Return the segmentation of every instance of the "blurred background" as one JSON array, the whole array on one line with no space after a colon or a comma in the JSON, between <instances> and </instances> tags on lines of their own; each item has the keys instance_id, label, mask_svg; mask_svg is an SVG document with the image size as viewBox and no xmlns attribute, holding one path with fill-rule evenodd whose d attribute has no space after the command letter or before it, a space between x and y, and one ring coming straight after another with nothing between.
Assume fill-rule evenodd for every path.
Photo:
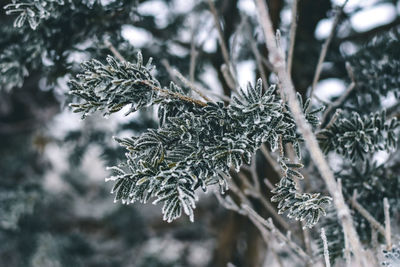
<instances>
[{"instance_id":1,"label":"blurred background","mask_svg":"<svg viewBox=\"0 0 400 267\"><path fill-rule=\"evenodd\" d=\"M137 135L149 128L157 127L155 112L149 109L124 118L123 113L104 118L99 114L83 120L69 109L68 105L73 99L68 93L67 81L80 71L79 63L92 57L104 62L109 50L109 42L128 60L135 61L136 51L141 51L146 59L152 56L157 67L156 75L165 86L172 79L167 66L175 67L188 79L216 94L230 96L231 92L220 68L224 63L212 14L207 1L195 0L171 0L83 1L65 0L63 6L51 1L55 6L48 17L42 19L34 31L27 23L19 28L12 27L16 16L6 15L3 8L0 14L0 247L0 266L226 266L230 263L236 266L274 266L274 255L264 255L265 248L257 230L246 218L220 207L213 194L202 194L196 210L194 223L183 217L171 223L163 222L159 206L136 204L128 206L113 202L114 196L110 194L111 184L104 181L108 174L106 168L124 160L124 151L113 141L112 136L119 137ZM375 35L386 32L400 23L400 0L350 0L344 9L336 34L332 41L316 91L317 96L323 100L333 100L344 91L349 81L345 66L345 59L355 53ZM253 0L217 0L215 4L219 15L225 41L237 66L237 73L240 87L255 81L260 75L260 68L269 75L267 66L255 60L255 49L266 59L267 55ZM322 43L329 35L335 15L335 7L345 2L337 0L299 0L298 23L292 73L295 87L304 96L311 83ZM275 29L281 30L283 44L287 46L291 15L291 1L279 0L267 0ZM279 179L266 167L261 172L272 179ZM6 6L11 0L0 0L1 7ZM390 104L394 96L389 95L385 101Z\"/></svg>"}]
</instances>

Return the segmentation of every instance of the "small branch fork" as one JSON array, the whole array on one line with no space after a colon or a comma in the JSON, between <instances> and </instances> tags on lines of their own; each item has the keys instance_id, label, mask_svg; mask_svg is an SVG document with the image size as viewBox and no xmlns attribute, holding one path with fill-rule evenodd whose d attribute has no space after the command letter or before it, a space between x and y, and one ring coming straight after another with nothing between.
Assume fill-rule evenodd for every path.
<instances>
[{"instance_id":1,"label":"small branch fork","mask_svg":"<svg viewBox=\"0 0 400 267\"><path fill-rule=\"evenodd\" d=\"M298 128L304 138L312 159L315 163L325 182L328 190L333 197L333 201L338 212L338 216L344 231L348 238L353 250L355 262L357 266L370 266L369 262L366 261L360 241L354 226L350 211L339 188L332 171L329 166L319 146L316 138L312 131L311 127L304 117L299 103L297 99L294 87L291 79L286 67L284 57L276 43L272 25L268 12L267 6L265 0L255 0L258 12L260 23L263 28L267 46L270 56L270 60L274 67L282 86L284 92L288 101L288 104Z\"/></svg>"}]
</instances>

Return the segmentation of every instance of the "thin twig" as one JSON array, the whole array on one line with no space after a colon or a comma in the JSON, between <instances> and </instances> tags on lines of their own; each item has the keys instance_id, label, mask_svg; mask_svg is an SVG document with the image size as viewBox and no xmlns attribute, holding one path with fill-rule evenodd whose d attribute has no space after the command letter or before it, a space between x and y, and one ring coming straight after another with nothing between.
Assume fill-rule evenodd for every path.
<instances>
[{"instance_id":1,"label":"thin twig","mask_svg":"<svg viewBox=\"0 0 400 267\"><path fill-rule=\"evenodd\" d=\"M261 26L263 27L265 38L271 61L275 68L279 79L282 83L282 87L288 100L288 104L300 133L303 135L306 144L310 152L310 155L326 184L328 190L333 197L333 201L338 212L338 216L343 228L345 234L349 236L349 240L352 247L356 262L358 266L371 266L364 258L364 253L357 233L354 226L350 211L344 200L342 193L338 188L338 185L330 168L319 146L317 139L313 133L310 125L306 120L296 96L294 87L290 77L287 73L284 60L276 45L272 24L270 19L265 1L261 0L255 0L256 2Z\"/></svg>"},{"instance_id":2,"label":"thin twig","mask_svg":"<svg viewBox=\"0 0 400 267\"><path fill-rule=\"evenodd\" d=\"M257 47L257 46L256 42L251 33L251 31L247 31L249 32L249 39L251 48L256 60L257 66L258 70L259 68L260 73L263 83L265 90L268 88L268 81L267 76L264 69L263 64L262 57Z\"/></svg>"},{"instance_id":3,"label":"thin twig","mask_svg":"<svg viewBox=\"0 0 400 267\"><path fill-rule=\"evenodd\" d=\"M344 233L343 232L344 238L344 252L343 250L344 257L346 264L347 267L352 267L351 254L350 243L349 245L348 235L347 235Z\"/></svg>"},{"instance_id":4,"label":"thin twig","mask_svg":"<svg viewBox=\"0 0 400 267\"><path fill-rule=\"evenodd\" d=\"M190 65L189 72L190 82L193 83L194 83L195 79L195 73L196 61L198 54L195 44L195 32L194 30L192 31L191 40L190 59Z\"/></svg>"},{"instance_id":5,"label":"thin twig","mask_svg":"<svg viewBox=\"0 0 400 267\"><path fill-rule=\"evenodd\" d=\"M212 102L212 100L205 95L192 83L181 74L178 70L174 69L173 70L173 71L177 78L182 81L183 84L188 87L193 91L195 92L201 97L208 102Z\"/></svg>"},{"instance_id":6,"label":"thin twig","mask_svg":"<svg viewBox=\"0 0 400 267\"><path fill-rule=\"evenodd\" d=\"M238 175L248 188L244 190L244 194L249 195L259 200L264 207L271 215L286 231L290 231L290 227L288 223L282 218L275 209L273 205L268 201L260 191L256 190L254 186L248 183L245 176L241 173L238 173Z\"/></svg>"},{"instance_id":7,"label":"thin twig","mask_svg":"<svg viewBox=\"0 0 400 267\"><path fill-rule=\"evenodd\" d=\"M330 263L329 253L328 246L327 238L325 233L325 229L323 228L321 228L321 238L323 242L324 254L325 263L326 267L330 267L331 266Z\"/></svg>"},{"instance_id":8,"label":"thin twig","mask_svg":"<svg viewBox=\"0 0 400 267\"><path fill-rule=\"evenodd\" d=\"M170 90L163 89L159 87L152 85L150 82L146 81L138 81L138 83L141 83L150 87L154 90L163 93L168 96L175 98L181 99L181 100L195 104L203 107L207 106L207 103L183 95L178 93L169 91Z\"/></svg>"},{"instance_id":9,"label":"thin twig","mask_svg":"<svg viewBox=\"0 0 400 267\"><path fill-rule=\"evenodd\" d=\"M249 218L253 218L259 222L266 228L275 236L280 240L284 242L289 245L289 247L299 255L304 261L308 262L312 262L312 260L310 256L299 246L290 239L276 228L271 219L267 220L263 218L248 205L244 204L241 204L242 208L246 211L249 216Z\"/></svg>"},{"instance_id":10,"label":"thin twig","mask_svg":"<svg viewBox=\"0 0 400 267\"><path fill-rule=\"evenodd\" d=\"M385 225L385 237L387 246L386 248L388 251L392 249L391 234L390 215L389 210L390 208L389 203L387 198L384 198L383 202L384 204Z\"/></svg>"},{"instance_id":11,"label":"thin twig","mask_svg":"<svg viewBox=\"0 0 400 267\"><path fill-rule=\"evenodd\" d=\"M250 167L251 176L253 181L255 190L257 190L259 192L261 189L259 181L259 178L257 172L256 154L254 154L252 158L252 161Z\"/></svg>"},{"instance_id":12,"label":"thin twig","mask_svg":"<svg viewBox=\"0 0 400 267\"><path fill-rule=\"evenodd\" d=\"M322 116L321 122L321 126L325 121L330 112L335 108L343 104L343 103L354 89L356 84L355 82L353 70L348 62L346 62L346 68L350 78L351 78L351 82L352 81L345 91L335 102L331 103L325 111Z\"/></svg>"},{"instance_id":13,"label":"thin twig","mask_svg":"<svg viewBox=\"0 0 400 267\"><path fill-rule=\"evenodd\" d=\"M190 88L191 90L195 92L201 97L208 102L212 102L213 101L206 96L192 83L187 79L176 69L172 67L171 66L168 61L164 59L163 61L162 59L162 63L173 80L175 81L175 78L177 78L181 81L183 85Z\"/></svg>"},{"instance_id":14,"label":"thin twig","mask_svg":"<svg viewBox=\"0 0 400 267\"><path fill-rule=\"evenodd\" d=\"M229 68L230 67L225 64L222 64L220 69L227 84L232 91L236 91L235 81L232 76Z\"/></svg>"},{"instance_id":15,"label":"thin twig","mask_svg":"<svg viewBox=\"0 0 400 267\"><path fill-rule=\"evenodd\" d=\"M276 160L272 157L265 144L262 144L260 148L260 150L269 163L277 174L279 175L281 173L281 169L280 166Z\"/></svg>"},{"instance_id":16,"label":"thin twig","mask_svg":"<svg viewBox=\"0 0 400 267\"><path fill-rule=\"evenodd\" d=\"M346 0L337 12L332 26L331 31L328 37L325 41L322 47L321 51L317 65L313 80L310 94L309 95L311 99L313 96L316 85L319 79L322 68L323 63L325 58L331 41L335 33L336 29L337 26L340 20L341 15L346 4L347 4L348 0Z\"/></svg>"},{"instance_id":17,"label":"thin twig","mask_svg":"<svg viewBox=\"0 0 400 267\"><path fill-rule=\"evenodd\" d=\"M275 187L274 187L270 181L266 178L262 181L264 181L264 183L268 188L269 189L272 191Z\"/></svg>"},{"instance_id":18,"label":"thin twig","mask_svg":"<svg viewBox=\"0 0 400 267\"><path fill-rule=\"evenodd\" d=\"M105 39L104 43L107 48L111 51L114 56L120 60L120 62L126 62L126 60L112 44L110 41L106 40Z\"/></svg>"},{"instance_id":19,"label":"thin twig","mask_svg":"<svg viewBox=\"0 0 400 267\"><path fill-rule=\"evenodd\" d=\"M360 205L356 199L357 199L357 192L356 189L353 193L353 196L351 200L351 203L354 208L371 224L371 226L375 228L378 232L384 236L385 236L385 230L383 226L374 218L373 217L365 208Z\"/></svg>"},{"instance_id":20,"label":"thin twig","mask_svg":"<svg viewBox=\"0 0 400 267\"><path fill-rule=\"evenodd\" d=\"M228 49L225 41L224 38L223 32L220 24L219 17L218 13L214 4L213 0L208 0L208 5L209 3L210 10L213 16L215 27L217 28L218 34L218 39L221 49L222 53L225 63L227 66L228 70L227 74L229 74L230 78L230 79L234 81L234 85L228 83L229 86L233 91L236 87L237 81L236 83L235 77L233 77L231 69L231 65L229 55Z\"/></svg>"},{"instance_id":21,"label":"thin twig","mask_svg":"<svg viewBox=\"0 0 400 267\"><path fill-rule=\"evenodd\" d=\"M327 118L327 117L332 110L337 107L341 105L346 99L353 90L355 88L355 84L353 81L347 88L344 93L345 94L342 94L340 98L339 98L334 102L328 106L328 107L325 111L322 116L321 122L321 126L324 123Z\"/></svg>"},{"instance_id":22,"label":"thin twig","mask_svg":"<svg viewBox=\"0 0 400 267\"><path fill-rule=\"evenodd\" d=\"M295 41L297 26L297 12L298 0L293 0L292 7L292 17L290 31L290 45L287 60L287 71L289 74L290 75L291 73L293 58L294 51Z\"/></svg>"},{"instance_id":23,"label":"thin twig","mask_svg":"<svg viewBox=\"0 0 400 267\"><path fill-rule=\"evenodd\" d=\"M173 71L171 66L168 61L169 60L163 59L161 61L162 66L163 65L172 81L177 84L178 84L178 80Z\"/></svg>"}]
</instances>

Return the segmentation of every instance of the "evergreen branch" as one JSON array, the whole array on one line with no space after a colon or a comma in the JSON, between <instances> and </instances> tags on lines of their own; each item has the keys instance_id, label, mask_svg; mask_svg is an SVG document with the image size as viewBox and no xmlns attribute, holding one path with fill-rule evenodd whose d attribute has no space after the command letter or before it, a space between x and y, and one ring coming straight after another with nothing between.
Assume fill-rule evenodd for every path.
<instances>
[{"instance_id":1,"label":"evergreen branch","mask_svg":"<svg viewBox=\"0 0 400 267\"><path fill-rule=\"evenodd\" d=\"M338 119L326 129L322 130L318 133L318 138L321 144L322 149L326 153L333 150L342 155L351 159L353 163L357 160L364 160L366 154L377 151L395 149L397 140L396 131L400 124L395 117L386 121L386 111L381 111L383 112L366 115L362 117L354 111L349 119L343 117Z\"/></svg>"},{"instance_id":2,"label":"evergreen branch","mask_svg":"<svg viewBox=\"0 0 400 267\"><path fill-rule=\"evenodd\" d=\"M55 11L58 5L64 5L64 0L31 0L24 2L17 0L13 0L11 4L4 6L7 15L17 14L17 17L14 21L14 27L21 28L27 20L30 27L34 30L37 28L41 20L45 20L51 17Z\"/></svg>"},{"instance_id":3,"label":"evergreen branch","mask_svg":"<svg viewBox=\"0 0 400 267\"><path fill-rule=\"evenodd\" d=\"M330 197L320 197L319 193L314 194L304 193L300 193L296 185L295 178L299 179L303 179L302 175L299 171L295 170L303 167L303 165L290 162L288 161L290 160L283 157L279 161L281 168L283 172L283 176L280 181L271 192L275 194L271 199L272 202L279 202L278 206L279 214L289 211L287 217L297 219L295 220L305 221L304 228L308 227L311 228L318 222L321 215L325 216L326 214L324 206L330 203L331 199Z\"/></svg>"}]
</instances>

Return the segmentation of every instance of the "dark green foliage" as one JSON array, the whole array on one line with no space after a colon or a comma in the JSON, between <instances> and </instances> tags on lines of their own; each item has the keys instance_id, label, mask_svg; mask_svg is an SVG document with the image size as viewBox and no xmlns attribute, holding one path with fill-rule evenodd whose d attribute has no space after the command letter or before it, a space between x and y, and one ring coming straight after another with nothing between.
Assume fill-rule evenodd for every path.
<instances>
[{"instance_id":1,"label":"dark green foliage","mask_svg":"<svg viewBox=\"0 0 400 267\"><path fill-rule=\"evenodd\" d=\"M309 194L311 193L300 193L299 194L295 179L304 179L303 175L297 170L304 167L302 164L295 163L291 163L289 159L285 158L281 158L279 162L284 175L273 191L271 192L275 194L270 200L274 202L278 202L279 213L281 214L288 211L287 217L302 221L305 221L304 227L312 227L319 221L320 217L327 215L324 208L331 202L331 198L326 196L320 197L320 193Z\"/></svg>"},{"instance_id":2,"label":"dark green foliage","mask_svg":"<svg viewBox=\"0 0 400 267\"><path fill-rule=\"evenodd\" d=\"M352 113L350 118L342 117L336 120L332 126L319 132L319 140L324 152L334 151L350 159L354 162L357 160L363 161L366 155L378 151L386 150L388 151L394 149L396 145L397 138L395 129L400 125L396 118L392 118L386 121L386 114L384 111L378 113L362 116L355 112Z\"/></svg>"},{"instance_id":3,"label":"dark green foliage","mask_svg":"<svg viewBox=\"0 0 400 267\"><path fill-rule=\"evenodd\" d=\"M112 1L104 6L101 1L91 0L84 1L66 0L32 0L30 1L14 1L5 8L10 15L16 14L15 25L20 28L13 28L8 25L2 26L0 30L2 37L0 41L0 85L2 89L9 89L22 86L27 76L34 76L38 71L43 74L49 87L53 87L58 77L63 77L77 65L70 58L77 52L82 56L88 53L95 55L104 55L101 49L102 41L108 38L124 43L121 36L121 26L125 23L131 21L135 11L136 4L134 0L126 1ZM80 48L84 44L85 49ZM30 23L25 23L26 19Z\"/></svg>"},{"instance_id":4,"label":"dark green foliage","mask_svg":"<svg viewBox=\"0 0 400 267\"><path fill-rule=\"evenodd\" d=\"M14 14L18 15L14 22L14 27L22 27L27 20L29 25L33 30L36 29L41 20L47 19L51 16L57 16L56 9L57 5L64 5L64 0L33 0L25 2L16 0L12 0L14 1L12 3L5 6L4 9L6 9L6 14L10 15Z\"/></svg>"},{"instance_id":5,"label":"dark green foliage","mask_svg":"<svg viewBox=\"0 0 400 267\"><path fill-rule=\"evenodd\" d=\"M112 168L114 175L106 180L116 181L112 191L115 195L115 201L121 200L126 204L138 201L145 202L154 197L154 204L162 202L164 219L169 222L179 217L183 211L193 221L193 211L197 197L195 191L200 186L205 192L209 185L219 184L222 194L227 188L227 182L224 178L229 176L230 167L238 171L243 163L250 163L251 155L265 142L274 150L278 147L279 135L285 143L291 143L298 148L301 140L296 131L295 124L276 92L275 86L271 86L263 95L261 79L255 87L249 85L246 92L241 90L239 97L234 96L230 105L226 107L220 102L199 105L195 100L185 100L185 91L173 83L169 88L160 88L160 84L150 73L151 65L142 66L142 56L138 53L138 64L119 63L109 56L108 67L97 61L92 61L83 65L86 72L77 79L70 82L72 92L84 100L83 104L72 104L76 112L81 112L85 115L96 110L105 110L105 115L120 110L125 105L131 105L130 113L141 107L156 103L160 104L159 111L160 127L155 130L149 130L140 136L131 138L115 139L128 150L126 164ZM315 224L323 212L322 206L328 202L328 198L319 198L318 194L297 194L293 184L286 184L293 196L291 203L302 201L289 214L297 219L306 219L309 227ZM320 110L308 112L309 100L303 105L306 116L315 126L318 122L314 114ZM284 174L291 179L296 172L292 169L287 169Z\"/></svg>"},{"instance_id":6,"label":"dark green foliage","mask_svg":"<svg viewBox=\"0 0 400 267\"><path fill-rule=\"evenodd\" d=\"M400 29L398 26L387 33L377 36L364 47L355 54L348 58L349 61L353 69L356 83L356 89L361 91L364 96L368 94L370 95L370 101L375 102L375 104L379 105L379 100L381 96L387 96L389 92L393 92L397 98L399 98L400 86L400 78L399 74L400 64L400 48L399 44L400 40Z\"/></svg>"},{"instance_id":7,"label":"dark green foliage","mask_svg":"<svg viewBox=\"0 0 400 267\"><path fill-rule=\"evenodd\" d=\"M345 244L343 229L337 219L338 217L337 213L333 206L329 206L326 211L326 215L320 222L319 226L324 228L328 244L330 259L330 263L334 264L336 260L342 257L344 252ZM323 255L324 251L323 243L320 237L319 239L318 237L317 242L318 249L316 250L316 254Z\"/></svg>"},{"instance_id":8,"label":"dark green foliage","mask_svg":"<svg viewBox=\"0 0 400 267\"><path fill-rule=\"evenodd\" d=\"M400 186L399 167L395 167L396 163L390 162L383 164L378 164L375 162L367 159L365 162L345 168L335 176L342 179L344 195L349 199L352 197L354 192L357 191L357 201L378 221L383 225L384 223L384 210L383 199L387 198L391 207L391 211L395 211L400 208L400 204L398 200L400 197ZM354 219L361 239L369 241L371 236L371 229L368 221L357 213L355 213Z\"/></svg>"},{"instance_id":9,"label":"dark green foliage","mask_svg":"<svg viewBox=\"0 0 400 267\"><path fill-rule=\"evenodd\" d=\"M132 105L126 115L152 103L155 92L152 87L160 87L159 82L153 78L150 72L152 70L151 59L146 65L142 65L142 57L140 53L138 55L138 61L135 65L128 62L124 62L120 64L111 56L107 57L108 66L106 66L96 60L89 61L82 64L85 73L77 76L78 80L71 80L70 85L71 89L70 93L78 96L86 101L84 104L71 104L70 106L74 108L74 112L83 112L82 118L91 113L97 110L105 110L104 115L108 115L112 113L120 111L125 105Z\"/></svg>"}]
</instances>

